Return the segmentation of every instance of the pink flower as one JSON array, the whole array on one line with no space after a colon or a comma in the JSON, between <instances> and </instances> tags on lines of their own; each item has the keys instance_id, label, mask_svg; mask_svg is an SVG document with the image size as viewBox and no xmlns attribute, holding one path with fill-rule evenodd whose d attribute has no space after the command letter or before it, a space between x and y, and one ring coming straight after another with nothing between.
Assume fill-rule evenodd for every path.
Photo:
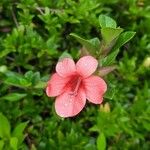
<instances>
[{"instance_id":1,"label":"pink flower","mask_svg":"<svg viewBox=\"0 0 150 150\"><path fill-rule=\"evenodd\" d=\"M85 56L81 58L80 58L78 62L75 64L73 60L69 58L66 58L56 64L56 73L54 73L48 83L46 90L46 92L49 97L53 97L57 96L56 98L55 105L55 109L57 114L62 117L72 117L78 114L84 107L86 103L86 99L90 102L94 103L95 104L101 104L103 100L103 96L107 89L107 86L104 80L98 76L92 75L96 70L98 63L96 59L91 56Z\"/></svg>"}]
</instances>

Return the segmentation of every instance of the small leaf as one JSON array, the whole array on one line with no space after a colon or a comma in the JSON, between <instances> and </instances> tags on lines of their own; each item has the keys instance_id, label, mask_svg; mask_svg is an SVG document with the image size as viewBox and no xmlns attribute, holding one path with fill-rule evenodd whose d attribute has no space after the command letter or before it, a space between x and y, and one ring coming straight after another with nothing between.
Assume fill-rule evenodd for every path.
<instances>
[{"instance_id":1,"label":"small leaf","mask_svg":"<svg viewBox=\"0 0 150 150\"><path fill-rule=\"evenodd\" d=\"M113 49L114 50L118 49L126 43L133 38L136 33L136 32L127 31L127 32L122 33L119 37Z\"/></svg>"},{"instance_id":2,"label":"small leaf","mask_svg":"<svg viewBox=\"0 0 150 150\"><path fill-rule=\"evenodd\" d=\"M26 72L24 76L25 76L25 77L28 81L32 81L32 78L34 74L33 71L30 71Z\"/></svg>"},{"instance_id":3,"label":"small leaf","mask_svg":"<svg viewBox=\"0 0 150 150\"><path fill-rule=\"evenodd\" d=\"M23 132L26 127L28 123L29 122L25 122L18 124L13 131L12 134L13 137L17 137L18 141L18 145L20 145L23 141L25 137L23 133Z\"/></svg>"},{"instance_id":4,"label":"small leaf","mask_svg":"<svg viewBox=\"0 0 150 150\"><path fill-rule=\"evenodd\" d=\"M97 51L100 49L100 40L98 38L95 38L88 40L95 48L96 52Z\"/></svg>"},{"instance_id":5,"label":"small leaf","mask_svg":"<svg viewBox=\"0 0 150 150\"><path fill-rule=\"evenodd\" d=\"M115 68L116 70L116 66L106 66L108 67L104 67L98 68L98 74L102 77L108 74L114 70Z\"/></svg>"},{"instance_id":6,"label":"small leaf","mask_svg":"<svg viewBox=\"0 0 150 150\"><path fill-rule=\"evenodd\" d=\"M7 118L1 113L0 114L0 137L3 138L10 138L10 127L11 129L10 124Z\"/></svg>"},{"instance_id":7,"label":"small leaf","mask_svg":"<svg viewBox=\"0 0 150 150\"><path fill-rule=\"evenodd\" d=\"M107 27L116 28L117 26L116 21L113 19L105 15L100 15L99 18L99 23L102 29L103 28Z\"/></svg>"},{"instance_id":8,"label":"small leaf","mask_svg":"<svg viewBox=\"0 0 150 150\"><path fill-rule=\"evenodd\" d=\"M18 150L18 139L15 137L11 137L10 142L10 146L12 149L13 150Z\"/></svg>"},{"instance_id":9,"label":"small leaf","mask_svg":"<svg viewBox=\"0 0 150 150\"><path fill-rule=\"evenodd\" d=\"M112 44L114 45L115 43L114 44L110 42L114 42L112 41L117 42L115 41L121 33L122 31L123 33L123 29L121 28L115 28L117 29L111 28L102 28L101 31L102 37L105 43L105 45L111 45L109 44L113 45Z\"/></svg>"},{"instance_id":10,"label":"small leaf","mask_svg":"<svg viewBox=\"0 0 150 150\"><path fill-rule=\"evenodd\" d=\"M31 81L33 85L36 85L39 81L40 83L40 73L39 72L35 72L33 75L32 80L33 81Z\"/></svg>"},{"instance_id":11,"label":"small leaf","mask_svg":"<svg viewBox=\"0 0 150 150\"><path fill-rule=\"evenodd\" d=\"M106 139L104 134L102 133L98 136L97 141L97 149L100 150L105 150L106 148Z\"/></svg>"},{"instance_id":12,"label":"small leaf","mask_svg":"<svg viewBox=\"0 0 150 150\"><path fill-rule=\"evenodd\" d=\"M114 61L116 57L119 52L119 49L111 53L107 56L101 60L100 60L99 64L101 65L99 66L106 66L111 65Z\"/></svg>"},{"instance_id":13,"label":"small leaf","mask_svg":"<svg viewBox=\"0 0 150 150\"><path fill-rule=\"evenodd\" d=\"M94 55L98 50L99 52L100 46L100 42L98 38L94 38L90 40L86 40L77 35L73 33L69 34L73 37L80 43L84 46L89 53Z\"/></svg>"},{"instance_id":14,"label":"small leaf","mask_svg":"<svg viewBox=\"0 0 150 150\"><path fill-rule=\"evenodd\" d=\"M12 93L10 94L9 94L5 96L1 97L2 99L13 102L14 101L18 101L25 97L27 94L23 93Z\"/></svg>"}]
</instances>

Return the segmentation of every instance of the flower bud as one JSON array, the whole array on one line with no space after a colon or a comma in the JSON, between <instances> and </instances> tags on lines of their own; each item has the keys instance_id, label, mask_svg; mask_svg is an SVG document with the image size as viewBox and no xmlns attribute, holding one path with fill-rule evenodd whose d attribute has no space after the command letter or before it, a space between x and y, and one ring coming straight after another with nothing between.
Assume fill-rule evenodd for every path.
<instances>
[{"instance_id":1,"label":"flower bud","mask_svg":"<svg viewBox=\"0 0 150 150\"><path fill-rule=\"evenodd\" d=\"M7 71L7 67L5 65L1 65L3 66L0 66L0 71L1 73L5 73Z\"/></svg>"},{"instance_id":2,"label":"flower bud","mask_svg":"<svg viewBox=\"0 0 150 150\"><path fill-rule=\"evenodd\" d=\"M110 111L110 107L109 103L105 103L104 106L102 103L100 106L100 111L102 112L109 113Z\"/></svg>"},{"instance_id":3,"label":"flower bud","mask_svg":"<svg viewBox=\"0 0 150 150\"><path fill-rule=\"evenodd\" d=\"M143 66L148 68L149 66L150 68L150 57L148 57L144 60L143 65Z\"/></svg>"},{"instance_id":4,"label":"flower bud","mask_svg":"<svg viewBox=\"0 0 150 150\"><path fill-rule=\"evenodd\" d=\"M104 106L104 112L108 112L109 114L110 110L110 106L109 103L106 103Z\"/></svg>"}]
</instances>

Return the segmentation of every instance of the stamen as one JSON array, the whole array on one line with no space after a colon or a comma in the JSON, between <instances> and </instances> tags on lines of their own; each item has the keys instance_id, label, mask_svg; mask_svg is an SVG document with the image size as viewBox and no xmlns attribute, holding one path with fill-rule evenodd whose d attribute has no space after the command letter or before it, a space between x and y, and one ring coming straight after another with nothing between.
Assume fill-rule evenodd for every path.
<instances>
[{"instance_id":1,"label":"stamen","mask_svg":"<svg viewBox=\"0 0 150 150\"><path fill-rule=\"evenodd\" d=\"M72 89L74 90L71 92L70 93L71 96L76 96L78 92L78 90L80 86L82 80L81 77L79 77L75 80L77 80L75 85L75 89L74 86Z\"/></svg>"}]
</instances>

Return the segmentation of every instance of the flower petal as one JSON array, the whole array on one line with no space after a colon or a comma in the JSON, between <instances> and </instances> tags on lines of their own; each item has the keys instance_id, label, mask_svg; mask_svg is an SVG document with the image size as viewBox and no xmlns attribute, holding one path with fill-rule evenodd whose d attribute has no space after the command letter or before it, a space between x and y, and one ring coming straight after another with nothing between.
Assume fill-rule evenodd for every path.
<instances>
[{"instance_id":1,"label":"flower petal","mask_svg":"<svg viewBox=\"0 0 150 150\"><path fill-rule=\"evenodd\" d=\"M67 78L63 78L56 73L54 74L53 74L51 78L48 82L48 85L46 89L46 92L49 97L53 96L57 96L63 93L65 89L65 87L67 83L70 79L69 77Z\"/></svg>"},{"instance_id":2,"label":"flower petal","mask_svg":"<svg viewBox=\"0 0 150 150\"><path fill-rule=\"evenodd\" d=\"M90 77L83 80L84 85L87 99L91 102L95 104L99 104L102 103L103 99L103 96L107 89L107 85L103 79L97 76L90 76Z\"/></svg>"},{"instance_id":3,"label":"flower petal","mask_svg":"<svg viewBox=\"0 0 150 150\"><path fill-rule=\"evenodd\" d=\"M90 56L85 56L81 58L80 58L76 65L77 72L84 77L88 77L89 76L96 71L97 65L98 67L98 62L97 61L94 57Z\"/></svg>"},{"instance_id":4,"label":"flower petal","mask_svg":"<svg viewBox=\"0 0 150 150\"><path fill-rule=\"evenodd\" d=\"M61 95L56 98L55 105L55 109L57 114L62 117L72 117L78 114L84 107L86 103L86 98L84 90L81 89L77 92L79 93L75 96L76 95L71 95L69 91L65 92Z\"/></svg>"},{"instance_id":5,"label":"flower petal","mask_svg":"<svg viewBox=\"0 0 150 150\"><path fill-rule=\"evenodd\" d=\"M64 58L63 60L58 62L56 66L56 71L60 76L65 77L69 76L75 72L76 71L75 64L73 60L69 58Z\"/></svg>"}]
</instances>

